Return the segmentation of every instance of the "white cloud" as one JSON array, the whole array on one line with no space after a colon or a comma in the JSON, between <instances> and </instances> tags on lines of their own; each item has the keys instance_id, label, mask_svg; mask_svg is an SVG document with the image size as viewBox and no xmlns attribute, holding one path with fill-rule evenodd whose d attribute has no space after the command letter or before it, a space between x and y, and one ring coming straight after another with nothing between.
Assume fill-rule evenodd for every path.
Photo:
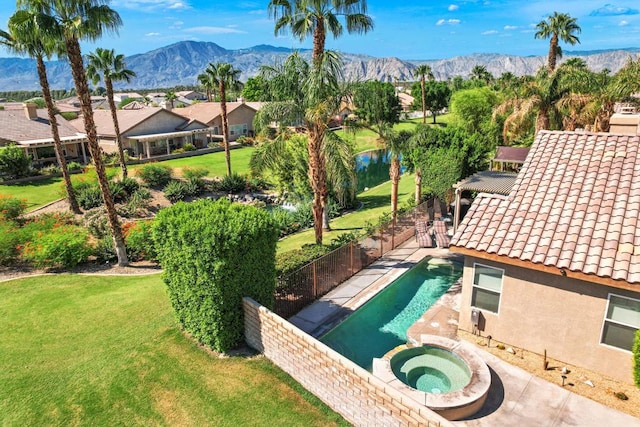
<instances>
[{"instance_id":1,"label":"white cloud","mask_svg":"<svg viewBox=\"0 0 640 427\"><path fill-rule=\"evenodd\" d=\"M156 32L151 32L144 35L147 37L155 37L160 36L160 33Z\"/></svg>"},{"instance_id":2,"label":"white cloud","mask_svg":"<svg viewBox=\"0 0 640 427\"><path fill-rule=\"evenodd\" d=\"M448 6L448 11L455 11L459 9L459 6L454 4L452 4Z\"/></svg>"},{"instance_id":3,"label":"white cloud","mask_svg":"<svg viewBox=\"0 0 640 427\"><path fill-rule=\"evenodd\" d=\"M480 34L482 35L493 35L498 34L498 31L494 30L487 30L489 31L485 31Z\"/></svg>"},{"instance_id":4,"label":"white cloud","mask_svg":"<svg viewBox=\"0 0 640 427\"><path fill-rule=\"evenodd\" d=\"M436 22L436 23L437 26L441 26L446 24L451 25L456 25L460 23L461 21L458 19L452 19L444 20L446 19L441 19Z\"/></svg>"},{"instance_id":5,"label":"white cloud","mask_svg":"<svg viewBox=\"0 0 640 427\"><path fill-rule=\"evenodd\" d=\"M628 21L624 20L623 20L619 22L618 25L619 26L626 26L630 23Z\"/></svg>"},{"instance_id":6,"label":"white cloud","mask_svg":"<svg viewBox=\"0 0 640 427\"><path fill-rule=\"evenodd\" d=\"M517 26L507 25L505 25L503 29L508 31L511 30L516 30L520 27Z\"/></svg>"},{"instance_id":7,"label":"white cloud","mask_svg":"<svg viewBox=\"0 0 640 427\"><path fill-rule=\"evenodd\" d=\"M246 32L232 28L228 27L217 27L205 26L196 27L188 28L183 30L184 32L191 33L207 35L219 34L242 33Z\"/></svg>"},{"instance_id":8,"label":"white cloud","mask_svg":"<svg viewBox=\"0 0 640 427\"><path fill-rule=\"evenodd\" d=\"M188 0L114 0L112 6L117 9L118 7L148 12L152 12L166 10L186 10L192 8Z\"/></svg>"}]
</instances>

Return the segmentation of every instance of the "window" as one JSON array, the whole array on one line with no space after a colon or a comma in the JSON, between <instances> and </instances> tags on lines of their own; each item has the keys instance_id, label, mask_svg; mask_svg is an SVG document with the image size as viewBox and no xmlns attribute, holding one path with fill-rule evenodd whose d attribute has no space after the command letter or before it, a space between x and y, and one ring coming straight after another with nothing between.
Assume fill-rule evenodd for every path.
<instances>
[{"instance_id":1,"label":"window","mask_svg":"<svg viewBox=\"0 0 640 427\"><path fill-rule=\"evenodd\" d=\"M625 350L631 351L636 330L640 328L640 300L637 300L613 294L609 294L607 309L604 321L602 333L601 343L619 348Z\"/></svg>"},{"instance_id":2,"label":"window","mask_svg":"<svg viewBox=\"0 0 640 427\"><path fill-rule=\"evenodd\" d=\"M478 264L474 264L474 270L471 306L486 310L491 312L498 313L502 286L502 281L504 270Z\"/></svg>"},{"instance_id":3,"label":"window","mask_svg":"<svg viewBox=\"0 0 640 427\"><path fill-rule=\"evenodd\" d=\"M243 135L247 135L248 131L248 126L245 122L245 124L233 125L230 126L230 136Z\"/></svg>"}]
</instances>

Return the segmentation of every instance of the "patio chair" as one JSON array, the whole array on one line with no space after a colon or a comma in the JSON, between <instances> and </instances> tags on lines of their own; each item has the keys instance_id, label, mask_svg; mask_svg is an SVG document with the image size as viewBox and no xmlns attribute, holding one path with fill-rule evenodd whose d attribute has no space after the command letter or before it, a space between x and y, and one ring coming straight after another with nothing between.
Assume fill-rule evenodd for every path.
<instances>
[{"instance_id":1,"label":"patio chair","mask_svg":"<svg viewBox=\"0 0 640 427\"><path fill-rule=\"evenodd\" d=\"M439 248L448 248L450 242L450 238L448 234L447 226L445 222L441 220L437 220L433 222L433 231L435 236L436 244Z\"/></svg>"},{"instance_id":2,"label":"patio chair","mask_svg":"<svg viewBox=\"0 0 640 427\"><path fill-rule=\"evenodd\" d=\"M433 241L428 221L424 220L418 220L415 227L416 233L416 239L419 247L426 247L430 248L433 247Z\"/></svg>"}]
</instances>

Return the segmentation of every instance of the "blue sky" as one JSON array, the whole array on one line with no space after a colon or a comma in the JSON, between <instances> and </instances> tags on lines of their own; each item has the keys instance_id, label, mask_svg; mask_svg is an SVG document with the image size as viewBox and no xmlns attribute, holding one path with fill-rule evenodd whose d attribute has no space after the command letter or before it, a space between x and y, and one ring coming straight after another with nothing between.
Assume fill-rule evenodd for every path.
<instances>
[{"instance_id":1,"label":"blue sky","mask_svg":"<svg viewBox=\"0 0 640 427\"><path fill-rule=\"evenodd\" d=\"M477 53L501 53L521 55L547 55L548 41L534 39L534 25L555 11L568 13L575 18L582 29L580 46L563 46L564 50L589 50L631 47L640 47L640 4L637 0L617 2L565 0L556 2L495 0L481 1L410 1L368 0L368 12L374 20L375 30L365 35L344 35L336 40L328 39L327 48L379 57L397 57L403 59L437 59ZM110 6L121 14L123 24L118 35L105 37L95 44L83 44L83 53L98 47L113 48L126 55L142 53L183 40L210 41L228 49L240 49L262 44L295 48L310 48L311 40L302 42L288 35L275 37L273 33L274 22L267 14L268 1L239 0L235 1L197 0L112 0ZM3 0L0 5L0 21L4 30L8 18L15 10L14 1ZM5 51L0 50L0 56L9 56Z\"/></svg>"}]
</instances>

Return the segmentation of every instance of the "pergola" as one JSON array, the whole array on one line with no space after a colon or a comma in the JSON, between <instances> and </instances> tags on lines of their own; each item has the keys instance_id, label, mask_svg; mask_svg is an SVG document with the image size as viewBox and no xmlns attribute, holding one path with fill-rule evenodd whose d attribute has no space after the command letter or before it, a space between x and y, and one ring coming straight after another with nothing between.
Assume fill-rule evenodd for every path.
<instances>
[{"instance_id":1,"label":"pergola","mask_svg":"<svg viewBox=\"0 0 640 427\"><path fill-rule=\"evenodd\" d=\"M499 194L508 196L515 182L518 173L497 171L482 171L464 179L453 185L455 189L455 204L454 227L454 234L457 229L460 220L461 198L462 191L471 191L481 193Z\"/></svg>"}]
</instances>

